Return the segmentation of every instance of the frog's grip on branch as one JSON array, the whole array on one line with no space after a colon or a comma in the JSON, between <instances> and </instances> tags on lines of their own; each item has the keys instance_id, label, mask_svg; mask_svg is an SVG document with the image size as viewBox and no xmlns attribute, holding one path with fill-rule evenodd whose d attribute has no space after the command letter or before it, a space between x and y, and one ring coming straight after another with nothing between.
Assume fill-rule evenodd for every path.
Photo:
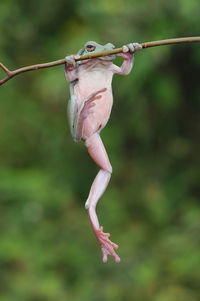
<instances>
[{"instance_id":1,"label":"frog's grip on branch","mask_svg":"<svg viewBox=\"0 0 200 301\"><path fill-rule=\"evenodd\" d=\"M34 70L42 69L43 68L47 68L67 63L65 59L60 59L60 60L39 64L23 67L12 71L7 68L1 62L0 64L0 68L1 68L5 71L7 75L4 79L0 80L0 85L4 84L6 82L18 74ZM200 42L200 36L196 36L198 37L191 37L179 38L163 40L150 42L141 43L142 49L152 47L164 45L176 44L185 43ZM108 51L92 54L93 53L86 55L82 56L78 59L76 60L82 60L89 59L97 57L104 56L112 54L116 54L122 52L122 48L116 48L118 49L113 49Z\"/></svg>"}]
</instances>

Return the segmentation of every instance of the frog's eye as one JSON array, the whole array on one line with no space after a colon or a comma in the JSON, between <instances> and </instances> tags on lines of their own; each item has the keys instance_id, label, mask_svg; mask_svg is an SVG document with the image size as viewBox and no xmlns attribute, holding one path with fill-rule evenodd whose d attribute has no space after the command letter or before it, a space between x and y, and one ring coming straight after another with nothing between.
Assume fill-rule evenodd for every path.
<instances>
[{"instance_id":1,"label":"frog's eye","mask_svg":"<svg viewBox=\"0 0 200 301\"><path fill-rule=\"evenodd\" d=\"M91 52L95 50L96 48L97 47L91 44L89 44L86 46L86 50L89 52Z\"/></svg>"}]
</instances>

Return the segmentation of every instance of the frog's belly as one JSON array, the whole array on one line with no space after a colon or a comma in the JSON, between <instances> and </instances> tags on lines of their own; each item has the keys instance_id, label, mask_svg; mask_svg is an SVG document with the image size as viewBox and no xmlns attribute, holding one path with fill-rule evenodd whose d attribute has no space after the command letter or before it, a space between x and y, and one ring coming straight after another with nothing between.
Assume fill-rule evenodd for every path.
<instances>
[{"instance_id":1,"label":"frog's belly","mask_svg":"<svg viewBox=\"0 0 200 301\"><path fill-rule=\"evenodd\" d=\"M82 130L82 139L86 139L92 135L93 134L103 129L105 126L110 116L111 111L113 102L111 87L108 87L106 91L101 93L100 95L102 96L101 98L94 101L95 105L95 106L91 108L92 111L84 121L83 123ZM98 88L102 90L103 87ZM88 94L87 95L87 96L91 94L92 92Z\"/></svg>"}]
</instances>

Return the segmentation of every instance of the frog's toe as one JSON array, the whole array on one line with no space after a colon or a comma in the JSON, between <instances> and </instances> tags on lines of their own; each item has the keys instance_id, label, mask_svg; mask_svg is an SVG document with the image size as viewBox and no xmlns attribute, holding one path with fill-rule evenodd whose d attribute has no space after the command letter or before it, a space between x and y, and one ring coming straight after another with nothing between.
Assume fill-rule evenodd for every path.
<instances>
[{"instance_id":1,"label":"frog's toe","mask_svg":"<svg viewBox=\"0 0 200 301\"><path fill-rule=\"evenodd\" d=\"M138 43L131 43L129 44L128 45L129 49L133 52L134 52L138 51L142 49L142 45Z\"/></svg>"},{"instance_id":2,"label":"frog's toe","mask_svg":"<svg viewBox=\"0 0 200 301\"><path fill-rule=\"evenodd\" d=\"M128 45L124 45L122 48L124 54L125 53L129 52L133 53L142 49L142 45L138 43L129 43Z\"/></svg>"},{"instance_id":3,"label":"frog's toe","mask_svg":"<svg viewBox=\"0 0 200 301\"><path fill-rule=\"evenodd\" d=\"M118 245L109 240L110 234L108 233L104 233L103 231L103 227L99 227L101 228L95 230L95 234L99 243L101 247L102 253L102 258L104 263L108 262L107 261L107 256L110 255L114 258L115 262L118 263L120 262L120 257L115 253L115 249L118 249Z\"/></svg>"},{"instance_id":4,"label":"frog's toe","mask_svg":"<svg viewBox=\"0 0 200 301\"><path fill-rule=\"evenodd\" d=\"M75 62L76 56L74 55L69 55L71 56L66 56L65 59L67 67L72 70L76 67L76 60Z\"/></svg>"},{"instance_id":5,"label":"frog's toe","mask_svg":"<svg viewBox=\"0 0 200 301\"><path fill-rule=\"evenodd\" d=\"M125 46L122 46L122 50L124 54L125 53L129 52L129 47L127 45L123 45Z\"/></svg>"}]
</instances>

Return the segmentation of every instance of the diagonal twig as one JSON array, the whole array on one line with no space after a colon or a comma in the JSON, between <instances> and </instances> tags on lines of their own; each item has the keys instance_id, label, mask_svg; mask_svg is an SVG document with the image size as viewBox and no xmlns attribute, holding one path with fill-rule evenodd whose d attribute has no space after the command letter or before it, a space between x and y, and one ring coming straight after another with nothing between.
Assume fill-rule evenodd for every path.
<instances>
[{"instance_id":1,"label":"diagonal twig","mask_svg":"<svg viewBox=\"0 0 200 301\"><path fill-rule=\"evenodd\" d=\"M66 60L64 59L60 59L58 60L46 63L37 64L29 66L26 66L12 71L10 70L4 65L0 62L0 68L1 68L5 71L7 75L4 79L0 80L0 85L2 85L15 76L22 73L34 70L56 66L63 64L65 64ZM192 37L178 38L162 40L150 42L141 43L142 49L158 46L176 44L185 43L200 42L200 36L196 37ZM111 54L116 54L122 52L122 46L121 48L117 48L110 50L102 52L92 54L88 54L80 57L81 58L76 59L76 61L95 58L97 57L110 55Z\"/></svg>"}]
</instances>

